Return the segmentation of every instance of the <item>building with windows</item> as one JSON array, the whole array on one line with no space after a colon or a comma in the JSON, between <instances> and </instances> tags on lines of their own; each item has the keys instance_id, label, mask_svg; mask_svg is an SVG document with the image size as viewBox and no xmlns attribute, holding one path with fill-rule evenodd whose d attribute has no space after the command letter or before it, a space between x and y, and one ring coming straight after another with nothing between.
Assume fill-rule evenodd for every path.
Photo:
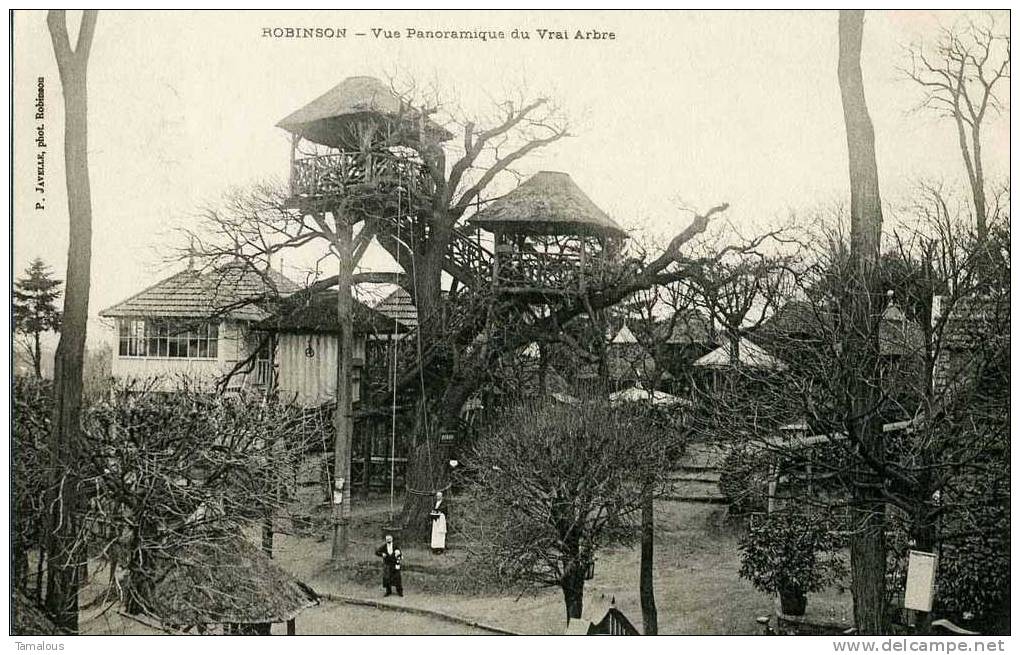
<instances>
[{"instance_id":1,"label":"building with windows","mask_svg":"<svg viewBox=\"0 0 1020 655\"><path fill-rule=\"evenodd\" d=\"M230 388L267 388L273 381L273 359L271 349L250 330L257 323L269 317L276 302L298 290L298 286L274 269L257 270L240 261L211 271L185 270L160 281L123 301L100 312L99 316L114 320L112 373L119 381L145 380L162 390L176 389L183 383L209 388L244 361L262 344L261 351L246 368L231 377Z\"/></svg>"}]
</instances>

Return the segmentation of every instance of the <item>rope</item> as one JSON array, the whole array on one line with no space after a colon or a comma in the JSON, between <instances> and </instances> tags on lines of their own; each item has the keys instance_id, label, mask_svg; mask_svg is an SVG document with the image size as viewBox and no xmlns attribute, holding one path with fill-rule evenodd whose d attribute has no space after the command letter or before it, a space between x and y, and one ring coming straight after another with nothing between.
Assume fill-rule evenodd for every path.
<instances>
[{"instance_id":1,"label":"rope","mask_svg":"<svg viewBox=\"0 0 1020 655\"><path fill-rule=\"evenodd\" d=\"M392 364L392 398L391 417L390 472L391 476L390 485L390 502L389 519L392 524L394 509L395 483L395 451L396 429L397 397L397 391L396 387L398 358L397 343L398 322L394 317L394 327L391 342L391 348L393 353ZM400 239L401 192L398 187L397 202L397 224L396 237L399 245Z\"/></svg>"}]
</instances>

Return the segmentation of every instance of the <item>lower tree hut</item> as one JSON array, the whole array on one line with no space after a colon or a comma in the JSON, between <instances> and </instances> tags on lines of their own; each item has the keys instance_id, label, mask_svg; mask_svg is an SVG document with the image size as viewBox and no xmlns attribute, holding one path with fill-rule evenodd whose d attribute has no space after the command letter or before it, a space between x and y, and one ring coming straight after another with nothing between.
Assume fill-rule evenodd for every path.
<instances>
[{"instance_id":1,"label":"lower tree hut","mask_svg":"<svg viewBox=\"0 0 1020 655\"><path fill-rule=\"evenodd\" d=\"M560 294L583 293L588 285L600 285L609 262L620 252L626 232L602 210L578 187L566 172L541 171L507 194L476 213L470 220L473 225L493 233L495 245L493 288L498 293L537 294Z\"/></svg>"},{"instance_id":2,"label":"lower tree hut","mask_svg":"<svg viewBox=\"0 0 1020 655\"><path fill-rule=\"evenodd\" d=\"M373 487L389 489L392 478L401 480L406 463L403 440L393 437L406 432L407 415L403 408L394 411L392 390L395 356L411 346L406 337L416 324L417 313L406 292L399 288L373 301L367 294L359 294L365 299L353 302L354 338L352 388L354 407L354 438L352 458L352 484L366 493ZM336 399L340 328L335 289L312 294L298 294L284 302L274 315L258 324L255 329L269 336L273 344L277 386L275 391L279 400L310 410L332 410ZM326 498L330 495L327 481ZM326 467L333 461L327 457Z\"/></svg>"},{"instance_id":3,"label":"lower tree hut","mask_svg":"<svg viewBox=\"0 0 1020 655\"><path fill-rule=\"evenodd\" d=\"M319 603L319 597L311 588L280 568L261 549L239 536L221 540L197 540L167 560L158 572L157 580L142 603L145 612L163 625L185 633L249 635L270 635L274 624L286 624L287 635L297 634L296 618L302 611Z\"/></svg>"}]
</instances>

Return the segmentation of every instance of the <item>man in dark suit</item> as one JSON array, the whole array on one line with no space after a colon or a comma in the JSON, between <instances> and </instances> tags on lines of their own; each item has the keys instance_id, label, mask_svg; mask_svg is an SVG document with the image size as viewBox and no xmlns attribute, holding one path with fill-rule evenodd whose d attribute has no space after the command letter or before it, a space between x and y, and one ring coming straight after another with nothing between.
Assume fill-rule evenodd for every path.
<instances>
[{"instance_id":1,"label":"man in dark suit","mask_svg":"<svg viewBox=\"0 0 1020 655\"><path fill-rule=\"evenodd\" d=\"M376 556L382 557L384 566L383 584L385 591L385 596L390 596L392 592L392 588L395 588L398 596L403 596L401 574L401 562L402 558L401 551L394 545L392 535L386 535L384 544L379 547L375 552Z\"/></svg>"}]
</instances>

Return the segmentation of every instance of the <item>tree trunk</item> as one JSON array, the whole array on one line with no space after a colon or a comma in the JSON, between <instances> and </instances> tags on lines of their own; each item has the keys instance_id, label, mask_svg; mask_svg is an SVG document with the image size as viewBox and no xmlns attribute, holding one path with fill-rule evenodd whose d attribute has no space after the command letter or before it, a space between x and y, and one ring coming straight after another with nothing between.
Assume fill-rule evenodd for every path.
<instances>
[{"instance_id":1,"label":"tree trunk","mask_svg":"<svg viewBox=\"0 0 1020 655\"><path fill-rule=\"evenodd\" d=\"M986 198L984 188L984 180L980 138L980 122L972 126L973 163L974 175L971 185L975 208L975 214L978 238L982 244L986 241L987 233L987 219Z\"/></svg>"},{"instance_id":2,"label":"tree trunk","mask_svg":"<svg viewBox=\"0 0 1020 655\"><path fill-rule=\"evenodd\" d=\"M42 378L41 369L41 351L40 334L38 331L33 333L34 340L33 363L35 376L38 380Z\"/></svg>"},{"instance_id":3,"label":"tree trunk","mask_svg":"<svg viewBox=\"0 0 1020 655\"><path fill-rule=\"evenodd\" d=\"M641 541L640 580L639 589L644 635L657 635L657 612L654 593L653 579L654 567L654 499L651 484L646 484L642 492L641 522L642 526Z\"/></svg>"},{"instance_id":4,"label":"tree trunk","mask_svg":"<svg viewBox=\"0 0 1020 655\"><path fill-rule=\"evenodd\" d=\"M855 623L859 632L866 634L885 634L886 628L884 583L886 569L885 506L881 493L881 472L874 469L884 467L885 456L881 423L877 413L879 372L878 320L881 299L873 298L875 274L881 238L882 216L873 127L866 103L860 60L863 31L863 11L840 11L839 18L839 53L838 76L847 134L851 199L851 258L853 274L844 324L844 359L853 369L849 374L846 429L857 449L858 461L853 478L853 503L854 531L851 537L851 560Z\"/></svg>"},{"instance_id":5,"label":"tree trunk","mask_svg":"<svg viewBox=\"0 0 1020 655\"><path fill-rule=\"evenodd\" d=\"M337 231L337 241L335 245L339 261L338 288L338 319L340 326L336 388L336 407L334 413L335 441L334 456L334 485L341 481L342 502L339 514L335 516L331 558L334 564L338 563L348 548L351 513L351 460L353 435L352 398L351 384L354 341L353 337L352 264L351 252L352 240L352 226L348 216L334 211L334 219Z\"/></svg>"},{"instance_id":6,"label":"tree trunk","mask_svg":"<svg viewBox=\"0 0 1020 655\"><path fill-rule=\"evenodd\" d=\"M431 532L431 519L429 515L435 492L446 488L449 482L449 455L439 443L439 432L445 426L452 426L456 424L461 408L475 388L471 380L458 377L450 381L445 391L436 416L428 416L429 425L426 431L423 421L429 409L426 404L416 420L415 434L419 435L414 448L409 454L408 467L405 476L405 499L401 514L402 536L406 543L427 542Z\"/></svg>"},{"instance_id":7,"label":"tree trunk","mask_svg":"<svg viewBox=\"0 0 1020 655\"><path fill-rule=\"evenodd\" d=\"M269 515L263 521L261 536L261 546L262 550L267 556L273 558L274 536L273 516Z\"/></svg>"},{"instance_id":8,"label":"tree trunk","mask_svg":"<svg viewBox=\"0 0 1020 655\"><path fill-rule=\"evenodd\" d=\"M78 543L78 482L75 472L78 460L83 363L90 289L91 233L92 214L87 152L87 63L96 21L96 11L84 11L76 48L71 51L64 11L50 11L47 20L61 79L65 108L64 151L69 217L69 244L62 329L55 358L53 422L48 451L51 475L47 507L50 517L49 563L47 575L46 608L57 625L72 632L78 629L78 611L79 563L88 554Z\"/></svg>"},{"instance_id":9,"label":"tree trunk","mask_svg":"<svg viewBox=\"0 0 1020 655\"><path fill-rule=\"evenodd\" d=\"M584 569L575 565L564 577L561 581L561 586L564 598L567 619L582 619L583 607L584 579Z\"/></svg>"}]
</instances>

